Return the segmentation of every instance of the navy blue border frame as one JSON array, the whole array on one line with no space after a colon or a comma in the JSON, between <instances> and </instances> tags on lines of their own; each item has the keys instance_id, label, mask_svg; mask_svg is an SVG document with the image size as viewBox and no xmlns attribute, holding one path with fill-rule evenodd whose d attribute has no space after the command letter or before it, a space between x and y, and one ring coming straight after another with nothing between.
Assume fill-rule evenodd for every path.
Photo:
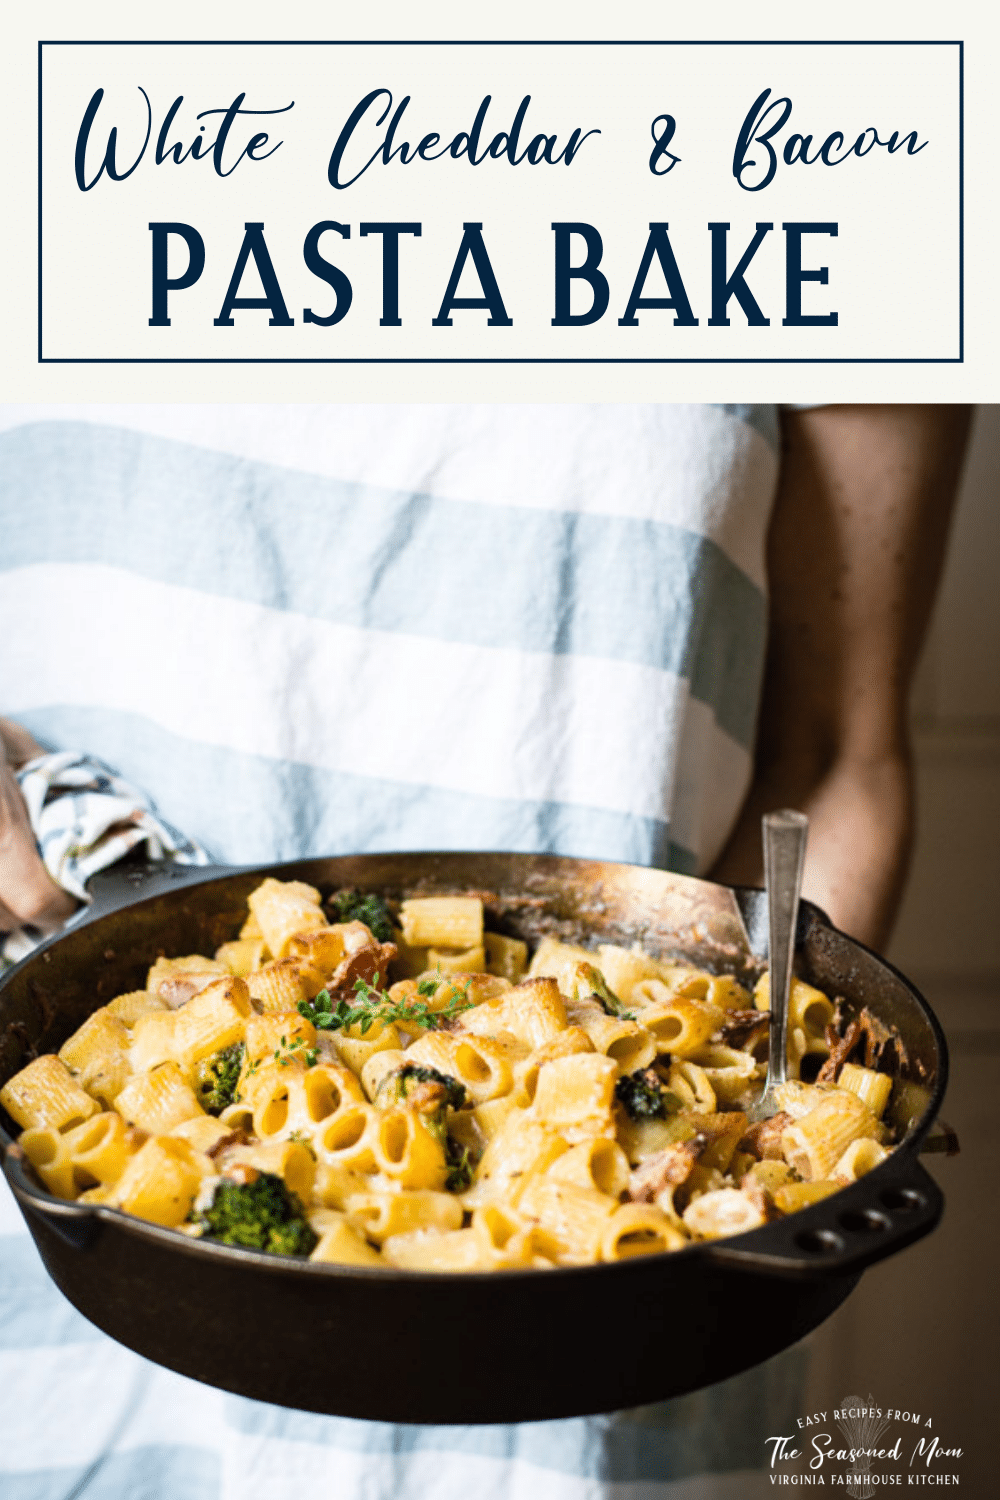
<instances>
[{"instance_id":1,"label":"navy blue border frame","mask_svg":"<svg viewBox=\"0 0 1000 1500\"><path fill-rule=\"evenodd\" d=\"M622 39L340 39L47 39L38 41L38 290L38 364L264 364L541 365L842 364L962 364L964 358L964 41L953 39ZM471 358L449 357L181 357L44 357L42 350L43 331L42 242L42 85L43 49L47 46L131 46L671 46L957 46L959 69L959 214L958 237L959 267L959 354L951 357L862 358L588 357L525 357Z\"/></svg>"}]
</instances>

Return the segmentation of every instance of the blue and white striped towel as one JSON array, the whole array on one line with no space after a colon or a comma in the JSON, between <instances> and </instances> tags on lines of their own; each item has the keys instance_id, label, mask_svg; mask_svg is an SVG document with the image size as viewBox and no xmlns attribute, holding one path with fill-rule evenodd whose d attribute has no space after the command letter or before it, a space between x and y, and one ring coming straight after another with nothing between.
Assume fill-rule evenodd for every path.
<instances>
[{"instance_id":1,"label":"blue and white striped towel","mask_svg":"<svg viewBox=\"0 0 1000 1500\"><path fill-rule=\"evenodd\" d=\"M73 750L35 757L16 774L43 862L53 880L82 904L90 901L85 887L90 877L120 860L138 845L145 842L149 858L185 864L208 864L208 856L203 848L163 819L148 796L99 759ZM0 969L23 959L41 939L32 928L23 928L5 937L0 945Z\"/></svg>"}]
</instances>

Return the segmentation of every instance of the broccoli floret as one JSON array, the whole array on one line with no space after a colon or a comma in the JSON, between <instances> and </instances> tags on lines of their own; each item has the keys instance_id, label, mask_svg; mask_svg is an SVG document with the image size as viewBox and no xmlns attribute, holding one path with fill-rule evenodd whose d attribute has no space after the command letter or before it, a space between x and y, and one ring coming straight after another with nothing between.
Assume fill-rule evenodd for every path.
<instances>
[{"instance_id":1,"label":"broccoli floret","mask_svg":"<svg viewBox=\"0 0 1000 1500\"><path fill-rule=\"evenodd\" d=\"M357 921L364 923L378 942L388 942L393 939L395 924L389 907L384 898L376 894L364 894L357 891L342 891L331 897L329 903L336 921L342 923Z\"/></svg>"},{"instance_id":2,"label":"broccoli floret","mask_svg":"<svg viewBox=\"0 0 1000 1500\"><path fill-rule=\"evenodd\" d=\"M409 1098L421 1084L434 1084L444 1088L445 1094L440 1106L442 1108L449 1106L455 1109L460 1109L464 1106L467 1096L465 1086L451 1075L445 1074L430 1066L408 1063L389 1076L400 1100Z\"/></svg>"},{"instance_id":3,"label":"broccoli floret","mask_svg":"<svg viewBox=\"0 0 1000 1500\"><path fill-rule=\"evenodd\" d=\"M380 1104L386 1095L397 1102L410 1101L419 1114L425 1126L443 1145L447 1169L445 1188L451 1192L461 1192L470 1186L474 1169L470 1151L447 1133L447 1112L449 1107L456 1110L464 1106L467 1096L465 1086L456 1079L432 1067L410 1063L385 1076L378 1091Z\"/></svg>"},{"instance_id":4,"label":"broccoli floret","mask_svg":"<svg viewBox=\"0 0 1000 1500\"><path fill-rule=\"evenodd\" d=\"M474 1170L469 1148L462 1145L451 1136L446 1139L445 1155L448 1168L448 1174L445 1181L446 1190L454 1193L463 1192L470 1186Z\"/></svg>"},{"instance_id":5,"label":"broccoli floret","mask_svg":"<svg viewBox=\"0 0 1000 1500\"><path fill-rule=\"evenodd\" d=\"M588 963L580 963L576 965L574 976L574 999L578 1001L588 999L597 999L606 1013L618 1017L631 1017L623 1003L607 984L600 970Z\"/></svg>"},{"instance_id":6,"label":"broccoli floret","mask_svg":"<svg viewBox=\"0 0 1000 1500\"><path fill-rule=\"evenodd\" d=\"M650 1068L620 1078L616 1083L615 1092L616 1097L632 1120L663 1118L681 1108L681 1100L664 1086L656 1072Z\"/></svg>"},{"instance_id":7,"label":"broccoli floret","mask_svg":"<svg viewBox=\"0 0 1000 1500\"><path fill-rule=\"evenodd\" d=\"M234 1102L245 1055L245 1044L241 1041L202 1060L196 1067L195 1079L196 1093L199 1102L208 1113L217 1116L229 1105Z\"/></svg>"},{"instance_id":8,"label":"broccoli floret","mask_svg":"<svg viewBox=\"0 0 1000 1500\"><path fill-rule=\"evenodd\" d=\"M426 1128L448 1149L447 1124L447 1108L461 1109L466 1101L466 1089L458 1080L431 1067L410 1063L384 1077L378 1091L380 1105L391 1100L398 1103L409 1101L419 1114Z\"/></svg>"},{"instance_id":9,"label":"broccoli floret","mask_svg":"<svg viewBox=\"0 0 1000 1500\"><path fill-rule=\"evenodd\" d=\"M316 1245L318 1237L308 1222L302 1202L286 1185L281 1177L261 1171L252 1181L239 1182L223 1180L217 1185L210 1207L193 1217L205 1237L222 1243L284 1255L307 1256Z\"/></svg>"}]
</instances>

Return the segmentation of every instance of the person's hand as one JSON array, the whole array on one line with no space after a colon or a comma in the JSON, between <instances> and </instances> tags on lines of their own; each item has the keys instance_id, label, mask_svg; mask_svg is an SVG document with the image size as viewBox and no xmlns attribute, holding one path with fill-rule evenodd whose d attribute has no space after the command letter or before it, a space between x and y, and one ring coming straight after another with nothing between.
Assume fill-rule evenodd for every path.
<instances>
[{"instance_id":1,"label":"person's hand","mask_svg":"<svg viewBox=\"0 0 1000 1500\"><path fill-rule=\"evenodd\" d=\"M14 773L20 766L44 751L23 728L6 719L0 719L0 932L9 932L29 924L47 933L59 927L76 909L76 902L51 879L39 855L24 801Z\"/></svg>"}]
</instances>

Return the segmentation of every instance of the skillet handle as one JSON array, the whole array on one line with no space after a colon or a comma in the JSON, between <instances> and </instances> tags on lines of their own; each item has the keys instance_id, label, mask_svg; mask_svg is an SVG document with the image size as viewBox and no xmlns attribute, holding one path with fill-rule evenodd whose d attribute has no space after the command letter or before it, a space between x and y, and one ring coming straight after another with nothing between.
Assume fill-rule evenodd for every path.
<instances>
[{"instance_id":1,"label":"skillet handle","mask_svg":"<svg viewBox=\"0 0 1000 1500\"><path fill-rule=\"evenodd\" d=\"M233 874L237 867L214 864L204 865L185 865L164 861L125 859L92 877L87 887L91 902L79 912L69 925L78 928L111 912L184 885L191 885Z\"/></svg>"},{"instance_id":2,"label":"skillet handle","mask_svg":"<svg viewBox=\"0 0 1000 1500\"><path fill-rule=\"evenodd\" d=\"M14 1142L9 1142L4 1132L0 1129L0 1166L11 1190L30 1226L32 1218L41 1218L53 1232L75 1249L85 1249L95 1240L100 1228L99 1218L92 1205L59 1199L39 1188L29 1174L27 1159L21 1147Z\"/></svg>"},{"instance_id":3,"label":"skillet handle","mask_svg":"<svg viewBox=\"0 0 1000 1500\"><path fill-rule=\"evenodd\" d=\"M916 1143L912 1140L899 1147L886 1162L859 1181L808 1208L770 1224L754 1233L752 1247L742 1248L743 1237L706 1243L703 1247L711 1259L722 1265L773 1275L821 1277L855 1275L929 1233L941 1218L945 1201L939 1186L915 1157Z\"/></svg>"}]
</instances>

